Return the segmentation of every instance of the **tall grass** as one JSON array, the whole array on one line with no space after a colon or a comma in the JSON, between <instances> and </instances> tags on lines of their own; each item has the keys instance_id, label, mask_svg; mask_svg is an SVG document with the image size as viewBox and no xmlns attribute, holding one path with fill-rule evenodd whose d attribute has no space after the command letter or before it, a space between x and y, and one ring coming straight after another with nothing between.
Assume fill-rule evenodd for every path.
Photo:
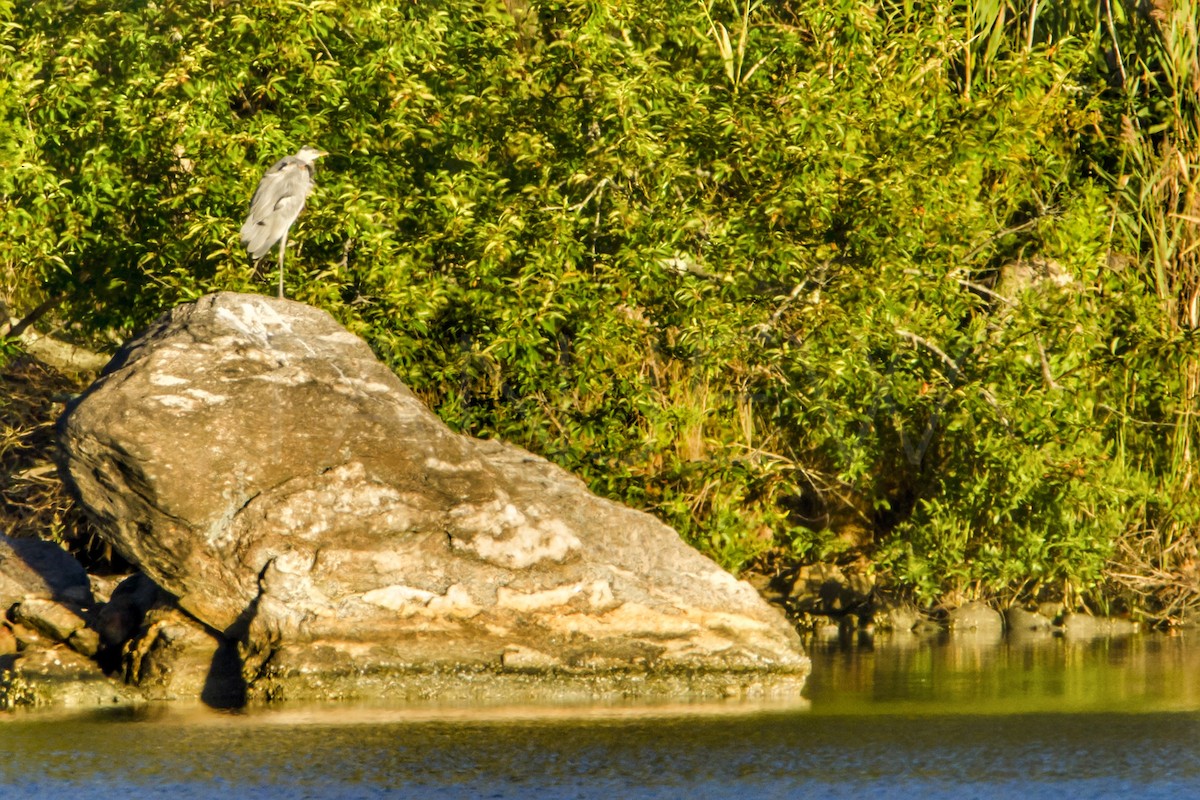
<instances>
[{"instance_id":1,"label":"tall grass","mask_svg":"<svg viewBox=\"0 0 1200 800\"><path fill-rule=\"evenodd\" d=\"M1165 619L1193 616L1200 607L1200 585L1195 564L1200 543L1200 503L1196 501L1200 432L1200 279L1200 42L1197 4L1188 0L1156 0L1139 13L1131 6L1124 17L1125 68L1121 88L1126 110L1120 127L1118 169L1109 177L1114 185L1114 243L1138 253L1142 274L1162 306L1162 339L1174 374L1156 376L1164 388L1162 460L1158 467L1162 503L1143 510L1142 520L1121 543L1112 573L1114 582L1136 596L1155 599Z\"/></svg>"}]
</instances>

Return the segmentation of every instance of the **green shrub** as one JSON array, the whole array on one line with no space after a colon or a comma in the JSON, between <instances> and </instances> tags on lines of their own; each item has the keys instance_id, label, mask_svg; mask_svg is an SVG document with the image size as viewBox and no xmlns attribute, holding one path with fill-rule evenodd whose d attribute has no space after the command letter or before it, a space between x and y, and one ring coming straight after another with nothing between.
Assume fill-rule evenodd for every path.
<instances>
[{"instance_id":1,"label":"green shrub","mask_svg":"<svg viewBox=\"0 0 1200 800\"><path fill-rule=\"evenodd\" d=\"M1176 532L1194 530L1195 510L1177 515L1178 447L1195 445L1194 426L1178 436L1182 376L1196 365L1163 292L1139 265L1115 272L1110 254L1140 255L1141 239L1112 177L1124 149L1114 127L1124 110L1107 83L1105 28L1089 16L1049 10L1042 18L981 16L981 5L795 0L783 3L609 2L429 3L164 0L0 5L6 31L0 66L4 120L0 262L6 303L23 308L60 295L59 322L96 341L123 336L171 305L214 290L269 291L269 266L253 271L236 237L254 184L268 163L308 142L329 150L308 208L293 231L287 281L293 297L328 309L364 338L454 428L522 443L582 476L598 491L655 512L733 569L773 548L804 560L866 546L885 573L929 599L947 591L1030 593L1049 586L1098 591L1112 557L1144 510L1171 505ZM998 278L1016 264L1040 265L1057 279L1008 297Z\"/></svg>"}]
</instances>

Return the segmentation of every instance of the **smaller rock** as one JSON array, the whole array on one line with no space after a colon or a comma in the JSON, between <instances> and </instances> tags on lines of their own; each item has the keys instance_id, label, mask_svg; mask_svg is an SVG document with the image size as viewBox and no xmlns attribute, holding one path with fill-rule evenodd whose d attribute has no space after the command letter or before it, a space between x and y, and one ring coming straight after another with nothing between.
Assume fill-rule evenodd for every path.
<instances>
[{"instance_id":1,"label":"smaller rock","mask_svg":"<svg viewBox=\"0 0 1200 800\"><path fill-rule=\"evenodd\" d=\"M95 602L101 604L108 603L118 586L132 575L118 575L114 576L89 574L89 581Z\"/></svg>"},{"instance_id":2,"label":"smaller rock","mask_svg":"<svg viewBox=\"0 0 1200 800\"><path fill-rule=\"evenodd\" d=\"M91 628L80 628L72 633L65 643L75 651L90 658L94 658L98 654L101 644L99 634Z\"/></svg>"},{"instance_id":3,"label":"smaller rock","mask_svg":"<svg viewBox=\"0 0 1200 800\"><path fill-rule=\"evenodd\" d=\"M1018 636L1032 634L1050 634L1052 627L1052 620L1038 613L1014 606L1005 610L1004 615L1005 623L1010 635Z\"/></svg>"},{"instance_id":4,"label":"smaller rock","mask_svg":"<svg viewBox=\"0 0 1200 800\"><path fill-rule=\"evenodd\" d=\"M884 593L877 592L874 598L874 606L873 619L876 626L882 631L889 631L897 633L907 633L912 632L918 622L920 615L915 605L894 598Z\"/></svg>"},{"instance_id":5,"label":"smaller rock","mask_svg":"<svg viewBox=\"0 0 1200 800\"><path fill-rule=\"evenodd\" d=\"M813 632L816 639L820 641L832 642L840 640L841 634L841 626L835 622L828 622L815 627Z\"/></svg>"},{"instance_id":6,"label":"smaller rock","mask_svg":"<svg viewBox=\"0 0 1200 800\"><path fill-rule=\"evenodd\" d=\"M11 614L14 621L35 629L40 633L59 643L65 643L76 631L85 627L86 623L85 615L81 609L50 600L33 597L24 600L13 608Z\"/></svg>"},{"instance_id":7,"label":"smaller rock","mask_svg":"<svg viewBox=\"0 0 1200 800\"><path fill-rule=\"evenodd\" d=\"M18 644L18 650L45 649L53 647L55 642L34 629L18 622L12 621L9 627Z\"/></svg>"},{"instance_id":8,"label":"smaller rock","mask_svg":"<svg viewBox=\"0 0 1200 800\"><path fill-rule=\"evenodd\" d=\"M949 626L952 633L957 634L971 633L983 636L1000 636L1003 632L1003 619L999 613L983 602L969 602L963 605L951 610L948 615Z\"/></svg>"}]
</instances>

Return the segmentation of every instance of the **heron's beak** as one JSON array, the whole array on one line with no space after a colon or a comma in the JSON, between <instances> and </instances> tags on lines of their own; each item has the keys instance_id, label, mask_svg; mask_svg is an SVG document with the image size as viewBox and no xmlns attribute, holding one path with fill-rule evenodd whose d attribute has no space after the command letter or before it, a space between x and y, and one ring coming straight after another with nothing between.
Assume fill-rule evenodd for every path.
<instances>
[{"instance_id":1,"label":"heron's beak","mask_svg":"<svg viewBox=\"0 0 1200 800\"><path fill-rule=\"evenodd\" d=\"M318 150L318 151L315 157L318 158L326 156L330 155L328 151L320 150Z\"/></svg>"}]
</instances>

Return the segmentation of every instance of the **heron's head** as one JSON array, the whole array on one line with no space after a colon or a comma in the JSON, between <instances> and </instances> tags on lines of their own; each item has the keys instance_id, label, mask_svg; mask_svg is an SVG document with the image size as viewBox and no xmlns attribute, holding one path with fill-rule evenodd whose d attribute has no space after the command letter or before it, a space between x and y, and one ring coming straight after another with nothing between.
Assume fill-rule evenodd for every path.
<instances>
[{"instance_id":1,"label":"heron's head","mask_svg":"<svg viewBox=\"0 0 1200 800\"><path fill-rule=\"evenodd\" d=\"M327 152L311 146L305 145L296 153L295 157L307 164L312 164L318 158L328 155Z\"/></svg>"}]
</instances>

